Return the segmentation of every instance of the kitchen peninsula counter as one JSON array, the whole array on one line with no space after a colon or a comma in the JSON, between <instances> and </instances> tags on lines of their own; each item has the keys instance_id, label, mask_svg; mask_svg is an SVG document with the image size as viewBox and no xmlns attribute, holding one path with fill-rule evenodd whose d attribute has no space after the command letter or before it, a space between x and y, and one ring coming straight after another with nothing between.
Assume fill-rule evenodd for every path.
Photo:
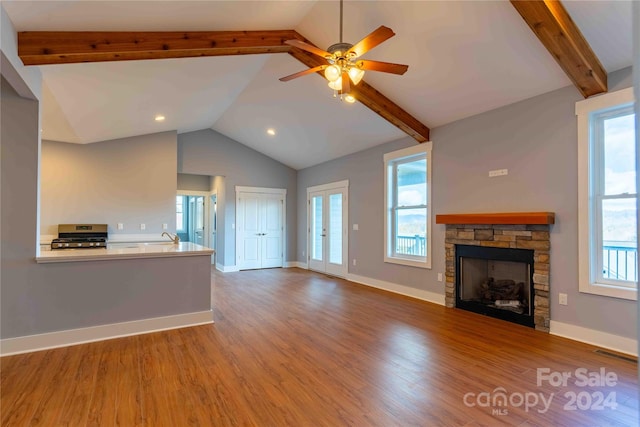
<instances>
[{"instance_id":1,"label":"kitchen peninsula counter","mask_svg":"<svg viewBox=\"0 0 640 427\"><path fill-rule=\"evenodd\" d=\"M150 243L123 243L109 244L107 248L85 249L66 249L43 251L35 258L37 263L75 262L84 261L104 261L124 259L157 258L167 257L208 256L212 255L214 251L212 249L190 242L181 242L177 244L169 242L152 242Z\"/></svg>"},{"instance_id":2,"label":"kitchen peninsula counter","mask_svg":"<svg viewBox=\"0 0 640 427\"><path fill-rule=\"evenodd\" d=\"M107 248L42 250L35 256L33 274L38 276L38 293L32 293L32 305L39 315L36 319L31 312L17 313L15 323L28 325L39 333L3 338L2 354L13 354L144 333L213 323L212 298L212 249L188 242L175 243L166 241L141 243L110 243Z\"/></svg>"}]
</instances>

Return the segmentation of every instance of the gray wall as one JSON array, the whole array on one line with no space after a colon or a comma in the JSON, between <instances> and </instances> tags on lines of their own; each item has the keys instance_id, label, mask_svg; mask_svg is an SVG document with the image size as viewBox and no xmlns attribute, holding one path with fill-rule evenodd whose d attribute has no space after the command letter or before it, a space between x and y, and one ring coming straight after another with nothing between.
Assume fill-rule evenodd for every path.
<instances>
[{"instance_id":1,"label":"gray wall","mask_svg":"<svg viewBox=\"0 0 640 427\"><path fill-rule=\"evenodd\" d=\"M484 212L535 211L552 211L556 213L556 222L551 231L552 256L551 265L551 320L636 339L636 302L578 293L577 138L575 103L582 98L575 88L571 86L437 128L432 130L433 150L433 214ZM444 252L445 226L433 224L433 269L429 270L383 263L383 154L415 143L411 138L399 140L317 166L298 171L298 260L305 262L306 228L306 187L343 179L350 179L349 221L359 224L359 231L350 230L349 257L358 259L357 266L349 265L350 273L444 294L444 283L437 281L437 273L445 271ZM609 74L610 92L631 86L631 68ZM489 179L488 170L509 169L509 176ZM557 302L559 292L568 293L569 306L560 306Z\"/></svg>"},{"instance_id":2,"label":"gray wall","mask_svg":"<svg viewBox=\"0 0 640 427\"><path fill-rule=\"evenodd\" d=\"M82 145L48 141L42 141L41 174L41 234L57 235L57 225L61 223L108 223L110 235L119 234L150 234L159 236L162 232L162 224L167 223L170 230L175 230L175 206L177 163L177 133L173 131ZM124 223L124 230L117 230L117 223ZM144 231L139 228L142 223L147 227Z\"/></svg>"},{"instance_id":3,"label":"gray wall","mask_svg":"<svg viewBox=\"0 0 640 427\"><path fill-rule=\"evenodd\" d=\"M212 177L206 175L202 175L184 174L179 173L177 176L177 189L187 191L198 191L209 192L212 188Z\"/></svg>"},{"instance_id":4,"label":"gray wall","mask_svg":"<svg viewBox=\"0 0 640 427\"><path fill-rule=\"evenodd\" d=\"M280 163L215 131L208 129L178 135L178 172L182 173L219 176L224 176L224 193L219 192L219 214L217 262L225 266L236 266L235 253L235 186L248 186L287 189L286 225L287 229L287 239L285 247L285 255L286 261L296 260L296 190L297 174L295 170Z\"/></svg>"},{"instance_id":5,"label":"gray wall","mask_svg":"<svg viewBox=\"0 0 640 427\"><path fill-rule=\"evenodd\" d=\"M0 294L0 337L21 335L15 332L21 314L15 311L29 304L29 292L24 292L33 281L32 273L35 266L34 258L36 250L38 183L39 128L39 107L37 101L21 98L3 77L0 88L0 115L2 123L0 129L0 199L1 203L0 216L1 279ZM47 285L43 280L39 286Z\"/></svg>"},{"instance_id":6,"label":"gray wall","mask_svg":"<svg viewBox=\"0 0 640 427\"><path fill-rule=\"evenodd\" d=\"M1 184L0 238L2 285L0 289L0 338L3 339L126 321L210 310L210 256L46 264L36 264L39 134L38 115L38 102L20 98L3 77L0 96L0 116L2 120L0 135L1 148L0 165ZM172 196L175 197L175 161L174 163Z\"/></svg>"}]
</instances>

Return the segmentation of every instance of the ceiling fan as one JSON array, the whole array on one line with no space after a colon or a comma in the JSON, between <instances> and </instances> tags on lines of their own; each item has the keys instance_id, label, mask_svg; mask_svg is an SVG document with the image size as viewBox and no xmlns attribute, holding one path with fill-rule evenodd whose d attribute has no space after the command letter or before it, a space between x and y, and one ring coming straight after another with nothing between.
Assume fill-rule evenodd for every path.
<instances>
[{"instance_id":1,"label":"ceiling fan","mask_svg":"<svg viewBox=\"0 0 640 427\"><path fill-rule=\"evenodd\" d=\"M340 0L340 42L332 45L325 51L305 42L296 39L284 41L287 44L319 56L326 60L326 64L315 67L280 78L279 80L285 82L306 75L322 71L329 82L329 87L334 90L334 98L338 92L348 102L355 102L355 98L351 93L351 84L356 85L360 82L366 70L390 73L401 75L408 71L408 65L360 59L362 55L395 35L392 29L385 26L381 26L354 45L343 42L343 0Z\"/></svg>"}]
</instances>

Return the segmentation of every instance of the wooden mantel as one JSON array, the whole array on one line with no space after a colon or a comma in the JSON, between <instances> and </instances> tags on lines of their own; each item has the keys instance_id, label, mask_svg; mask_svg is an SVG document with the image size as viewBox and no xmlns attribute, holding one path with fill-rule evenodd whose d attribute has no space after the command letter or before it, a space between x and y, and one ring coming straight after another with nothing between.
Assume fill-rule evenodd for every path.
<instances>
[{"instance_id":1,"label":"wooden mantel","mask_svg":"<svg viewBox=\"0 0 640 427\"><path fill-rule=\"evenodd\" d=\"M536 225L543 224L555 224L555 214L552 212L516 212L514 213L483 213L461 214L444 214L436 215L436 224L532 224Z\"/></svg>"}]
</instances>

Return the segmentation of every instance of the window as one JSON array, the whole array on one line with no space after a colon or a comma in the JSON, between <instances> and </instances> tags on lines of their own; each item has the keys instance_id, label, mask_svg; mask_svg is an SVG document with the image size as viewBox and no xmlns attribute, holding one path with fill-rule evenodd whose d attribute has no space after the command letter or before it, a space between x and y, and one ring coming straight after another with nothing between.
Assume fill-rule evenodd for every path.
<instances>
[{"instance_id":1,"label":"window","mask_svg":"<svg viewBox=\"0 0 640 427\"><path fill-rule=\"evenodd\" d=\"M422 144L393 152L384 155L385 169L385 250L384 261L394 263L426 268L431 268L431 205L430 201L431 177L431 141Z\"/></svg>"},{"instance_id":2,"label":"window","mask_svg":"<svg viewBox=\"0 0 640 427\"><path fill-rule=\"evenodd\" d=\"M583 292L628 299L637 299L637 283L638 279L637 262L637 228L636 221L637 199L635 159L636 153L635 116L633 106L633 93L631 88L575 103L578 119L579 195L579 289Z\"/></svg>"},{"instance_id":3,"label":"window","mask_svg":"<svg viewBox=\"0 0 640 427\"><path fill-rule=\"evenodd\" d=\"M186 228L185 201L187 197L179 195L176 198L176 227L178 232L185 232Z\"/></svg>"}]
</instances>

